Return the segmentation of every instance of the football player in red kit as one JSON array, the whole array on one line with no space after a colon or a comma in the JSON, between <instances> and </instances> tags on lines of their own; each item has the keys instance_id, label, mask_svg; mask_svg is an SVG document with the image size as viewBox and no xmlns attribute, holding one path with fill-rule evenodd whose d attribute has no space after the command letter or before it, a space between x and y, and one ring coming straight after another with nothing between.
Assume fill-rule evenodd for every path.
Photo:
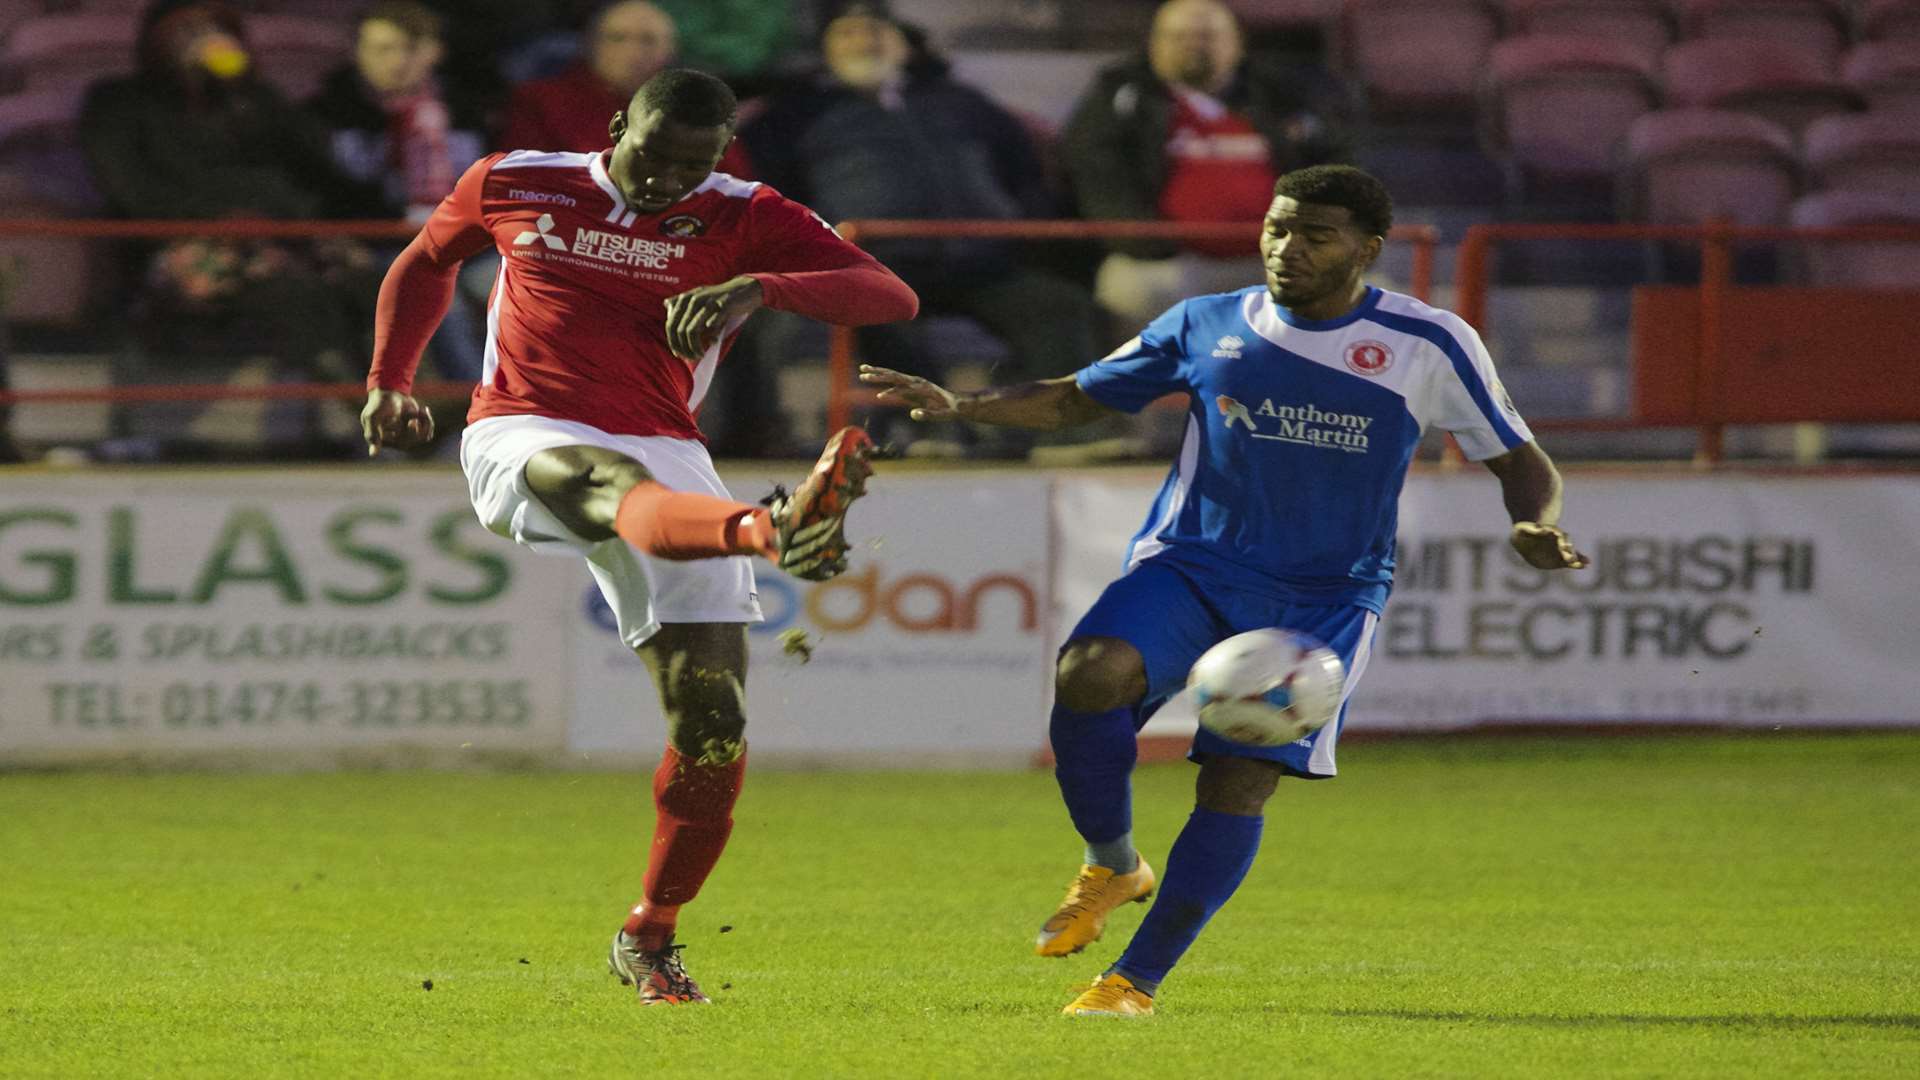
<instances>
[{"instance_id":1,"label":"football player in red kit","mask_svg":"<svg viewBox=\"0 0 1920 1080\"><path fill-rule=\"evenodd\" d=\"M744 768L745 624L760 619L749 557L764 556L792 575L828 579L845 567L844 515L870 472L871 441L859 427L834 434L815 468L790 495L777 491L767 508L733 501L714 472L694 419L713 373L743 320L762 306L849 326L911 319L919 306L912 290L804 207L766 187L712 171L732 139L737 102L724 82L677 68L652 77L611 121L612 149L596 153L513 152L488 156L472 166L389 270L379 296L374 357L362 426L370 448L415 446L432 437L433 417L409 392L421 351L447 309L461 260L494 247L504 261L490 301L484 369L462 438L461 459L475 510L487 528L532 548L584 555L629 644L653 674L669 728L669 742L653 783L657 820L640 900L614 938L609 966L648 1003L706 1002L672 939L680 907L694 897L726 845Z\"/></svg>"}]
</instances>

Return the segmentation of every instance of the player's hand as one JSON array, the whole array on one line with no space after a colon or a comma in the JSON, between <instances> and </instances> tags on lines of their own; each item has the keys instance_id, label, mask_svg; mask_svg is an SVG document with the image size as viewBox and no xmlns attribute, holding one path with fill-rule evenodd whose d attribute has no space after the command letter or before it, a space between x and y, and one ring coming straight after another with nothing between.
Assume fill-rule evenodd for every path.
<instances>
[{"instance_id":1,"label":"player's hand","mask_svg":"<svg viewBox=\"0 0 1920 1080\"><path fill-rule=\"evenodd\" d=\"M720 284L693 289L668 298L665 303L666 317L665 327L667 342L673 354L690 363L697 362L732 320L745 317L762 306L764 298L761 284L755 279L742 275Z\"/></svg>"},{"instance_id":2,"label":"player's hand","mask_svg":"<svg viewBox=\"0 0 1920 1080\"><path fill-rule=\"evenodd\" d=\"M880 387L877 397L883 403L906 407L913 420L959 420L960 396L926 379L885 368L862 364L859 370L859 381Z\"/></svg>"},{"instance_id":3,"label":"player's hand","mask_svg":"<svg viewBox=\"0 0 1920 1080\"><path fill-rule=\"evenodd\" d=\"M1510 542L1528 564L1541 569L1579 569L1590 565L1590 558L1576 549L1567 533L1558 527L1529 521L1521 521L1513 524L1510 534Z\"/></svg>"},{"instance_id":4,"label":"player's hand","mask_svg":"<svg viewBox=\"0 0 1920 1080\"><path fill-rule=\"evenodd\" d=\"M360 418L364 437L369 447L369 456L374 456L384 445L406 450L423 445L432 439L435 430L433 418L429 408L408 394L386 389L375 389L370 391Z\"/></svg>"}]
</instances>

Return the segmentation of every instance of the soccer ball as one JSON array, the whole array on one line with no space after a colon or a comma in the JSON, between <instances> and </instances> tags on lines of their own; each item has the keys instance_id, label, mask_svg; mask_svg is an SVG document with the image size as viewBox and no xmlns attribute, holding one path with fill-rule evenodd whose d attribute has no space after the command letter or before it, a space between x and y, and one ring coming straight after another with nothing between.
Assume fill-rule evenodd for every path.
<instances>
[{"instance_id":1,"label":"soccer ball","mask_svg":"<svg viewBox=\"0 0 1920 1080\"><path fill-rule=\"evenodd\" d=\"M1287 744L1314 732L1333 719L1340 706L1345 679L1344 666L1335 652L1310 636L1286 629L1259 629L1230 637L1209 648L1191 668L1187 685L1198 708L1199 724L1213 733L1238 744L1267 747Z\"/></svg>"}]
</instances>

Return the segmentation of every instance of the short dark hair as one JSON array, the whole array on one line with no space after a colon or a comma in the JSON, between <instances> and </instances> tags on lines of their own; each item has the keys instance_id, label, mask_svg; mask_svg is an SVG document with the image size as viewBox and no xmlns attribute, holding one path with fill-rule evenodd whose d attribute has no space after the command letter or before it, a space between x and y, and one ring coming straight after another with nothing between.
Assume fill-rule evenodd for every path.
<instances>
[{"instance_id":1,"label":"short dark hair","mask_svg":"<svg viewBox=\"0 0 1920 1080\"><path fill-rule=\"evenodd\" d=\"M697 127L733 127L737 118L738 104L735 94L723 80L705 73L685 68L670 68L656 74L640 87L629 103L629 112L654 111L673 121Z\"/></svg>"},{"instance_id":2,"label":"short dark hair","mask_svg":"<svg viewBox=\"0 0 1920 1080\"><path fill-rule=\"evenodd\" d=\"M424 39L437 40L442 39L444 23L440 15L417 0L379 0L360 10L356 18L356 28L375 21L386 22L399 28L415 41Z\"/></svg>"},{"instance_id":3,"label":"short dark hair","mask_svg":"<svg viewBox=\"0 0 1920 1080\"><path fill-rule=\"evenodd\" d=\"M1336 206L1348 209L1355 222L1369 235L1385 236L1391 228L1393 215L1392 199L1384 184L1364 170L1348 165L1316 165L1289 172L1280 177L1274 187L1274 196L1291 198L1298 202Z\"/></svg>"}]
</instances>

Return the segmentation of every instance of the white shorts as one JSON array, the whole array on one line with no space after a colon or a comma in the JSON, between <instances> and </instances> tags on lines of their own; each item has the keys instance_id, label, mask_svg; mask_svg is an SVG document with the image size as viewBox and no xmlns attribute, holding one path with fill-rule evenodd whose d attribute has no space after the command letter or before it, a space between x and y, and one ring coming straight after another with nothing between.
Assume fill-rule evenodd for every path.
<instances>
[{"instance_id":1,"label":"white shorts","mask_svg":"<svg viewBox=\"0 0 1920 1080\"><path fill-rule=\"evenodd\" d=\"M762 621L749 558L740 556L688 561L665 560L645 555L617 537L603 541L584 540L567 528L531 493L524 474L527 461L539 451L574 445L602 447L636 459L659 482L670 489L730 498L701 442L662 436L614 435L582 423L537 416L522 415L485 418L465 428L460 457L475 512L485 528L541 553L582 555L616 618L623 641L636 649L666 623L745 623Z\"/></svg>"}]
</instances>

